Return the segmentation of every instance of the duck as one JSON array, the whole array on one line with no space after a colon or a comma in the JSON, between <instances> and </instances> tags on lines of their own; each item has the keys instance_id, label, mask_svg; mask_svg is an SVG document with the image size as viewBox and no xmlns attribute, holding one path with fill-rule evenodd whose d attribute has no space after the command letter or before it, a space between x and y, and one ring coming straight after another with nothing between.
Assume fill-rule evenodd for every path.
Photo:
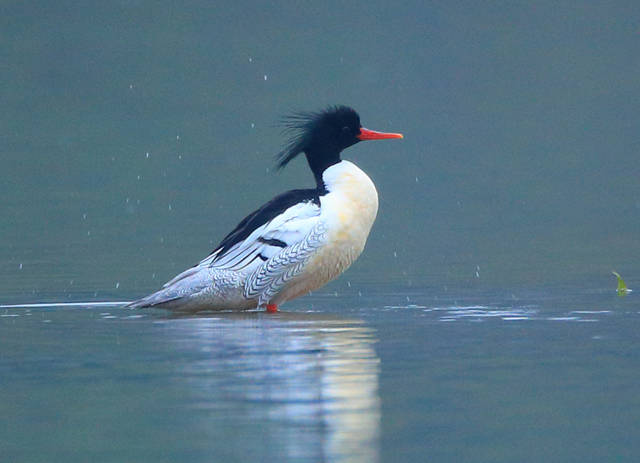
<instances>
[{"instance_id":1,"label":"duck","mask_svg":"<svg viewBox=\"0 0 640 463\"><path fill-rule=\"evenodd\" d=\"M128 304L129 308L159 308L176 311L265 310L273 314L284 303L318 289L342 274L362 253L378 211L378 194L374 183L366 173L350 161L341 159L342 151L362 141L404 138L402 134L379 132L362 127L359 114L351 107L340 105L313 112L299 112L284 118L284 128L291 137L277 157L277 168L281 169L300 154L304 154L316 183L316 188L290 190L277 196L245 217L219 244L211 253L196 265L177 275L156 292Z\"/></svg>"}]
</instances>

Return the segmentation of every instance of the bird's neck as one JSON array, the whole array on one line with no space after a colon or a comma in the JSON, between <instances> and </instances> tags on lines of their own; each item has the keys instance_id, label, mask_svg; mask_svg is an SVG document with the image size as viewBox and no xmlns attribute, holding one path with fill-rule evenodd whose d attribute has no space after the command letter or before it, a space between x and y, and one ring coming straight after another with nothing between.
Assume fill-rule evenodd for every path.
<instances>
[{"instance_id":1,"label":"bird's neck","mask_svg":"<svg viewBox=\"0 0 640 463\"><path fill-rule=\"evenodd\" d=\"M339 223L338 229L357 229L361 230L365 239L372 225L377 213L378 205L378 196L375 186L366 173L349 161L344 160L339 163L328 168L323 174L323 178L328 194L321 196L321 203L323 211Z\"/></svg>"},{"instance_id":2,"label":"bird's neck","mask_svg":"<svg viewBox=\"0 0 640 463\"><path fill-rule=\"evenodd\" d=\"M326 187L323 178L323 174L326 169L340 162L340 150L328 147L324 147L322 148L311 148L305 152L308 163L316 181L317 187L319 191L326 192Z\"/></svg>"}]
</instances>

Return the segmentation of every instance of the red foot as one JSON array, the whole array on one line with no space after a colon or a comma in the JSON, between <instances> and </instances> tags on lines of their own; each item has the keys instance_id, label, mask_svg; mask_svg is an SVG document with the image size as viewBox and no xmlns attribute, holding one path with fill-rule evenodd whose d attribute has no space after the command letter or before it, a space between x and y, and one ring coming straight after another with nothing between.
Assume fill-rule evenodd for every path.
<instances>
[{"instance_id":1,"label":"red foot","mask_svg":"<svg viewBox=\"0 0 640 463\"><path fill-rule=\"evenodd\" d=\"M275 304L267 304L266 307L266 311L269 313L277 313L278 309L278 306Z\"/></svg>"}]
</instances>

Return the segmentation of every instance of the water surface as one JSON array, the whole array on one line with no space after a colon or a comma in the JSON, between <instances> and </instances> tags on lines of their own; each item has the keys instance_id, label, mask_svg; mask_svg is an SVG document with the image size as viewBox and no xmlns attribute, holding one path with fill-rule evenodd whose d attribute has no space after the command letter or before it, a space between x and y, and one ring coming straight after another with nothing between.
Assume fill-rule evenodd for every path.
<instances>
[{"instance_id":1,"label":"water surface","mask_svg":"<svg viewBox=\"0 0 640 463\"><path fill-rule=\"evenodd\" d=\"M3 455L13 461L121 461L604 461L635 461L640 455L637 432L640 308L633 295L620 299L612 291L562 290L508 294L501 292L459 291L454 295L429 289L378 287L342 295L315 294L280 315L213 313L178 317L162 311L129 311L116 306L54 306L0 309L0 333L3 350L0 365Z\"/></svg>"}]
</instances>

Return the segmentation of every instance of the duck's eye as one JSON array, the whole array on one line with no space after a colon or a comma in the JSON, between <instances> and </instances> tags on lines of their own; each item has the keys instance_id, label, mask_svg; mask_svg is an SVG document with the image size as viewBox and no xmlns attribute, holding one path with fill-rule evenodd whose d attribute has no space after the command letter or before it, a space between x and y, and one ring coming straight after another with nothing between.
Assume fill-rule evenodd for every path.
<instances>
[{"instance_id":1,"label":"duck's eye","mask_svg":"<svg viewBox=\"0 0 640 463\"><path fill-rule=\"evenodd\" d=\"M345 134L347 134L351 132L351 130L348 126L344 126L342 129L342 132Z\"/></svg>"}]
</instances>

